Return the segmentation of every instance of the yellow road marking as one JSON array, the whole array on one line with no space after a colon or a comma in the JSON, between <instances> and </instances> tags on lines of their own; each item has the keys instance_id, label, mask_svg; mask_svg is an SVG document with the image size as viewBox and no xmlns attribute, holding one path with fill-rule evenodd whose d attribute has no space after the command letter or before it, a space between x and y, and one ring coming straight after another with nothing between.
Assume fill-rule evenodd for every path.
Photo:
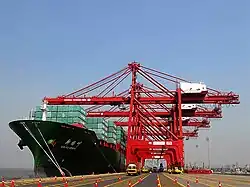
<instances>
[{"instance_id":1,"label":"yellow road marking","mask_svg":"<svg viewBox=\"0 0 250 187\"><path fill-rule=\"evenodd\" d=\"M130 177L126 179L113 183L106 185L103 187L107 187L117 184L130 180L132 180L141 176L135 176L133 177L130 178Z\"/></svg>"},{"instance_id":2,"label":"yellow road marking","mask_svg":"<svg viewBox=\"0 0 250 187\"><path fill-rule=\"evenodd\" d=\"M100 178L102 177L97 177L95 178L85 178L85 180L81 181L77 180L71 181L68 181L68 186L69 185L73 187L82 186L83 186L87 185L92 184L97 180L99 180L99 178ZM48 186L46 185L45 187L52 187L50 186L57 187L64 186L65 183L62 181L63 182L59 184L49 185ZM103 179L101 179L101 181L111 180L116 178L118 176L112 176L108 177L107 175L107 178ZM90 181L88 183L86 180L87 179ZM74 184L74 182L77 182L77 184ZM71 184L69 184L69 182L71 182ZM85 182L87 183L84 183Z\"/></svg>"},{"instance_id":3,"label":"yellow road marking","mask_svg":"<svg viewBox=\"0 0 250 187\"><path fill-rule=\"evenodd\" d=\"M160 186L158 187L162 187L159 175L157 173L157 180L159 180L159 184Z\"/></svg>"},{"instance_id":4,"label":"yellow road marking","mask_svg":"<svg viewBox=\"0 0 250 187\"><path fill-rule=\"evenodd\" d=\"M234 182L234 185L227 184L223 184L226 185L231 186L242 184L250 184L250 181L244 180L243 181L239 179L235 178L236 179L224 177L218 176L218 178L214 177L216 176L212 176L208 179L212 180L216 181L214 180L221 181L223 183L223 182L227 182L233 184ZM205 178L207 177L203 176L200 178L207 179Z\"/></svg>"},{"instance_id":5,"label":"yellow road marking","mask_svg":"<svg viewBox=\"0 0 250 187\"><path fill-rule=\"evenodd\" d=\"M200 180L198 181L202 180L203 181L207 181L209 183L213 183L218 184L220 180L223 184L222 185L224 186L235 187L237 186L228 184L222 182L222 180L210 178L200 177ZM186 178L190 178L189 179L193 176L189 176ZM201 183L200 181L199 183Z\"/></svg>"},{"instance_id":6,"label":"yellow road marking","mask_svg":"<svg viewBox=\"0 0 250 187\"><path fill-rule=\"evenodd\" d=\"M219 180L217 181L212 180L210 179L211 180L208 179L200 178L199 183L200 184L207 186L212 186L211 185L212 182L213 186L216 185L217 187ZM182 175L184 176L180 176L181 179L186 180L193 181L193 178L191 178L195 176ZM223 186L236 187L236 186L228 184L224 184L226 183L222 184ZM200 181L204 181L206 183L204 183ZM209 184L210 182L210 185Z\"/></svg>"},{"instance_id":7,"label":"yellow road marking","mask_svg":"<svg viewBox=\"0 0 250 187\"><path fill-rule=\"evenodd\" d=\"M64 178L68 180L66 181L71 181L68 179L79 179L83 176L85 179L89 179L108 176L121 176L125 174L125 172L120 172L122 173L108 173L104 174L90 175L79 175L70 177L66 177ZM20 185L37 184L40 178L28 178L26 179L18 179L14 180L15 184L15 185L19 186ZM57 183L61 181L62 181L63 177L59 177L61 176L57 177L56 177L56 181L55 178L55 177L51 177L41 178L41 182L44 183L53 183L53 182ZM5 180L5 185L9 185L11 184L11 180L7 180L6 182Z\"/></svg>"},{"instance_id":8,"label":"yellow road marking","mask_svg":"<svg viewBox=\"0 0 250 187\"><path fill-rule=\"evenodd\" d=\"M174 179L163 173L163 175L174 182ZM181 186L182 187L187 187L185 186L177 181L177 184Z\"/></svg>"},{"instance_id":9,"label":"yellow road marking","mask_svg":"<svg viewBox=\"0 0 250 187\"><path fill-rule=\"evenodd\" d=\"M133 187L140 182L138 180L137 182L131 185L131 187ZM150 175L149 173L147 176L146 174L146 176L142 178L142 181Z\"/></svg>"},{"instance_id":10,"label":"yellow road marking","mask_svg":"<svg viewBox=\"0 0 250 187\"><path fill-rule=\"evenodd\" d=\"M250 180L247 180L243 179L243 180L239 178L235 177L229 177L217 175L213 175L215 176L210 176L210 179L214 180L218 180L219 179L221 181L229 181L227 182L231 181L236 183L249 184L250 184ZM201 178L206 178L206 177L202 175Z\"/></svg>"},{"instance_id":11,"label":"yellow road marking","mask_svg":"<svg viewBox=\"0 0 250 187\"><path fill-rule=\"evenodd\" d=\"M114 184L118 184L128 180L131 179L131 178L128 178L117 182L106 185L103 187L108 187L114 185ZM137 176L133 177L132 178L133 179L139 177Z\"/></svg>"},{"instance_id":12,"label":"yellow road marking","mask_svg":"<svg viewBox=\"0 0 250 187\"><path fill-rule=\"evenodd\" d=\"M67 185L73 186L71 187L83 186L91 184L93 184L93 180L92 182L85 183L83 184L79 183L75 185L67 183L69 184ZM43 186L46 187L52 187L50 186L57 187L63 186L66 184L64 183L60 184L54 185Z\"/></svg>"},{"instance_id":13,"label":"yellow road marking","mask_svg":"<svg viewBox=\"0 0 250 187\"><path fill-rule=\"evenodd\" d=\"M189 178L189 177L184 177L184 175L178 178L184 179L183 180L187 180L187 181L192 182L193 181L192 178ZM207 183L204 183L200 181L198 178L199 181L198 184L201 184L205 186L207 186L210 187L211 185L208 185ZM195 181L195 180L194 181Z\"/></svg>"}]
</instances>

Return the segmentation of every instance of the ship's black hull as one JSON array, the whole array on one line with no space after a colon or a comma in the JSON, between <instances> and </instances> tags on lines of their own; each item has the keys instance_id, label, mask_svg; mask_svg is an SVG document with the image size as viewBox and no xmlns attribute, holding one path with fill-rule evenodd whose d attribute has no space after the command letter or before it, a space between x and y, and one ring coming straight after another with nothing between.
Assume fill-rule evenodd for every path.
<instances>
[{"instance_id":1,"label":"ship's black hull","mask_svg":"<svg viewBox=\"0 0 250 187\"><path fill-rule=\"evenodd\" d=\"M49 177L54 176L59 176L60 174L59 169L52 162L52 160L56 160L63 171L66 175L80 175L96 173L119 172L125 170L125 160L124 155L112 148L103 145L101 141L98 140L94 132L86 129L76 127L62 123L46 121L28 120L20 120L16 121L10 122L9 126L20 138L19 147L28 146L34 157L34 169L36 174L40 176L44 175ZM52 159L54 155L55 159Z\"/></svg>"}]
</instances>

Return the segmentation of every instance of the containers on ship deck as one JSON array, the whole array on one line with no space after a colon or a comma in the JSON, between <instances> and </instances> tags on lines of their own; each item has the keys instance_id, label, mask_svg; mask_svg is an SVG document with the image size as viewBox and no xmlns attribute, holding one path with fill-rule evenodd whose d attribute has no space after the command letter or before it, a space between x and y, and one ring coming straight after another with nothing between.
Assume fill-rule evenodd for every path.
<instances>
[{"instance_id":1,"label":"containers on ship deck","mask_svg":"<svg viewBox=\"0 0 250 187\"><path fill-rule=\"evenodd\" d=\"M51 121L69 124L83 124L87 128L90 130L94 131L98 139L100 139L112 144L119 144L122 149L125 149L126 145L126 134L123 128L121 127L117 127L113 121L107 121L103 118L88 118L86 117L87 113L81 106L63 105L51 105L47 106L47 121ZM33 117L37 120L42 120L42 114L41 107L37 106Z\"/></svg>"},{"instance_id":2,"label":"containers on ship deck","mask_svg":"<svg viewBox=\"0 0 250 187\"><path fill-rule=\"evenodd\" d=\"M122 127L117 127L116 130L117 135L116 133L116 139L117 143L119 143L123 149L126 147L126 143L127 137L125 131Z\"/></svg>"},{"instance_id":3,"label":"containers on ship deck","mask_svg":"<svg viewBox=\"0 0 250 187\"><path fill-rule=\"evenodd\" d=\"M108 133L107 131L108 137L107 142L109 143L116 144L116 138L117 134L116 130L116 126L113 121L108 121Z\"/></svg>"},{"instance_id":4,"label":"containers on ship deck","mask_svg":"<svg viewBox=\"0 0 250 187\"><path fill-rule=\"evenodd\" d=\"M86 122L86 111L80 106L62 105L51 105L47 106L47 112L46 116L47 116L46 120L48 121L52 121L57 122L69 124L78 123L85 124ZM40 106L37 106L36 109L35 114L34 116L35 120L42 120L42 112Z\"/></svg>"},{"instance_id":5,"label":"containers on ship deck","mask_svg":"<svg viewBox=\"0 0 250 187\"><path fill-rule=\"evenodd\" d=\"M86 124L85 124L88 129L94 131L97 137L97 138L102 140L107 141L107 139L108 133L107 135L108 127L108 123L105 119L101 118L86 118Z\"/></svg>"}]
</instances>

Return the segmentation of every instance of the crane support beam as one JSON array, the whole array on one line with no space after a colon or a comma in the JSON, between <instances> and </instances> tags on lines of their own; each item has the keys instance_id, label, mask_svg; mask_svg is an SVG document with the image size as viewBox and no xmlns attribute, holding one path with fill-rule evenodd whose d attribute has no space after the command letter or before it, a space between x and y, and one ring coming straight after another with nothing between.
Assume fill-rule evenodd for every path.
<instances>
[{"instance_id":1,"label":"crane support beam","mask_svg":"<svg viewBox=\"0 0 250 187\"><path fill-rule=\"evenodd\" d=\"M98 112L88 112L87 117L128 117L129 115L129 111L124 111L126 112L120 111L100 111ZM192 112L192 114L195 114L191 117L199 117L216 118L222 118L222 115L215 112L216 111L210 110L212 111L200 111ZM169 117L171 116L171 112L151 112L153 116L158 117ZM145 112L143 112L144 117L149 115ZM185 116L185 113L182 115Z\"/></svg>"},{"instance_id":2,"label":"crane support beam","mask_svg":"<svg viewBox=\"0 0 250 187\"><path fill-rule=\"evenodd\" d=\"M68 97L70 98L65 97L47 98L46 97L42 100L45 102L49 105L111 105L130 104L130 97ZM239 104L239 96L237 95L220 95L200 97L197 96L195 97L191 95L187 96L183 95L182 99L182 103L199 103L212 104L216 103L225 104ZM178 101L175 97L171 97L170 96L166 97L141 97L136 99L142 104L174 104Z\"/></svg>"},{"instance_id":3,"label":"crane support beam","mask_svg":"<svg viewBox=\"0 0 250 187\"><path fill-rule=\"evenodd\" d=\"M198 132L183 132L183 136L188 137L198 137Z\"/></svg>"},{"instance_id":4,"label":"crane support beam","mask_svg":"<svg viewBox=\"0 0 250 187\"><path fill-rule=\"evenodd\" d=\"M183 136L194 137L198 137L198 132L197 131L185 132L184 130L183 135ZM166 133L165 132L157 133L157 134L153 132L147 133L149 132L141 132L145 135L149 135L149 136L153 135L160 136L165 136Z\"/></svg>"},{"instance_id":5,"label":"crane support beam","mask_svg":"<svg viewBox=\"0 0 250 187\"><path fill-rule=\"evenodd\" d=\"M209 123L204 123L200 121L184 121L183 124L183 126L187 126L198 127L206 125L209 125ZM172 124L166 121L162 121L160 122L162 123L160 124L156 122L151 122L149 120L147 124L145 124L143 125L150 126L155 125L159 126L163 125L167 126L171 126L169 125ZM114 124L115 122L116 126L128 126L128 122L127 121L121 122L123 121L115 121Z\"/></svg>"}]
</instances>

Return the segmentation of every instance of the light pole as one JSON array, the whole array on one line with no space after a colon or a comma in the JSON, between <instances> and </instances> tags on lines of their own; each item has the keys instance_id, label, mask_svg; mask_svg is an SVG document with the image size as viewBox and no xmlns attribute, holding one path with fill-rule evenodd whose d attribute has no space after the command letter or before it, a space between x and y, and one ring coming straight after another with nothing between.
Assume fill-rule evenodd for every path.
<instances>
[{"instance_id":1,"label":"light pole","mask_svg":"<svg viewBox=\"0 0 250 187\"><path fill-rule=\"evenodd\" d=\"M196 147L196 151L197 159L196 157L197 163L197 169L199 166L199 158L198 154L199 156L198 151L199 145L197 143Z\"/></svg>"},{"instance_id":2,"label":"light pole","mask_svg":"<svg viewBox=\"0 0 250 187\"><path fill-rule=\"evenodd\" d=\"M208 167L210 170L210 141L209 137L206 137L206 141L208 142Z\"/></svg>"}]
</instances>

